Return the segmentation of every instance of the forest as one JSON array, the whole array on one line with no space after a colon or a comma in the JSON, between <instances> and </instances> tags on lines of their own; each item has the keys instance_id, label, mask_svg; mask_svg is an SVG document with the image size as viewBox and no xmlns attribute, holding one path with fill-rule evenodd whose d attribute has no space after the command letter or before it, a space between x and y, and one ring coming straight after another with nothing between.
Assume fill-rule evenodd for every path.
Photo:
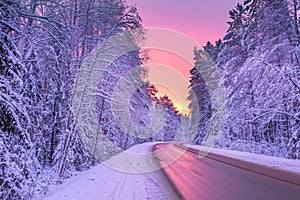
<instances>
[{"instance_id":1,"label":"forest","mask_svg":"<svg viewBox=\"0 0 300 200\"><path fill-rule=\"evenodd\" d=\"M86 170L93 166L134 145L146 142L184 140L200 145L208 139L210 126L216 126L220 129L215 140L216 147L295 159L300 159L300 33L299 25L300 0L246 0L229 11L229 18L227 34L215 43L209 42L201 49L194 49L195 65L191 71L190 86L190 117L184 116L178 112L169 97L156 97L157 89L151 83L144 80L147 70L142 66L149 58L139 49L139 44L146 36L137 8L129 6L122 0L1 0L0 5L0 199L32 199L37 195L46 193L52 185L60 184L76 172ZM213 92L207 79L213 78L215 73L222 84L222 95L218 89ZM103 68L97 69L92 68L97 60ZM216 95L223 100L221 103L214 100ZM216 124L215 118L223 118L222 122ZM94 80L100 73L101 79ZM222 110L219 114L214 110Z\"/></svg>"},{"instance_id":2,"label":"forest","mask_svg":"<svg viewBox=\"0 0 300 200\"><path fill-rule=\"evenodd\" d=\"M242 4L238 4L229 12L230 18L228 30L224 38L213 43L209 42L201 49L194 49L195 65L191 72L190 88L196 93L196 98L190 93L192 116L192 123L198 131L194 143L201 144L205 138L207 130L210 125L210 119L214 116L210 92L202 73L214 66L218 68L225 92L226 107L225 111L224 128L218 142L218 147L294 159L300 159L300 95L300 70L299 55L300 51L299 18L299 0L268 0L264 1L256 0L247 0ZM193 109L197 105L198 109Z\"/></svg>"}]
</instances>

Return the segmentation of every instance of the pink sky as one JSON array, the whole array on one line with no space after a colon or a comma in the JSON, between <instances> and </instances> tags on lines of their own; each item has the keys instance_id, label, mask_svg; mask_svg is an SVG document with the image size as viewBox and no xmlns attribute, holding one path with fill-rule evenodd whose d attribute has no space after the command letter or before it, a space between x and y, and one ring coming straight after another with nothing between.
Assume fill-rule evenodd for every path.
<instances>
[{"instance_id":1,"label":"pink sky","mask_svg":"<svg viewBox=\"0 0 300 200\"><path fill-rule=\"evenodd\" d=\"M129 5L135 5L138 9L139 13L142 18L144 27L157 27L171 29L186 35L188 37L195 40L200 46L204 45L208 41L216 41L224 36L228 27L226 22L229 21L228 12L238 3L244 0L127 0ZM160 52L156 50L150 49L150 55L151 59L148 67L149 69L149 81L154 82L159 91L159 96L166 94L171 97L175 104L181 112L188 113L187 107L188 103L185 99L188 93L188 87L189 71L193 66L179 59L180 55L175 56L167 52ZM178 76L173 73L167 74L167 70L160 70L160 65L155 66L154 63L164 65L175 71L184 77L185 81L179 81L178 89L174 89L174 84L177 84ZM193 54L193 49L191 49L189 53ZM193 63L192 59L190 62Z\"/></svg>"}]
</instances>

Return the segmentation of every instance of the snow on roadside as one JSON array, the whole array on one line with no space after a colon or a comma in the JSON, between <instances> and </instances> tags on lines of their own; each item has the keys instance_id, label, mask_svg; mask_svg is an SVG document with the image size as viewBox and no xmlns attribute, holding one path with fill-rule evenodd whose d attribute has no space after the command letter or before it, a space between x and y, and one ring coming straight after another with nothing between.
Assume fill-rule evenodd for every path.
<instances>
[{"instance_id":1,"label":"snow on roadside","mask_svg":"<svg viewBox=\"0 0 300 200\"><path fill-rule=\"evenodd\" d=\"M100 164L88 170L87 170L68 180L63 184L56 187L45 196L39 199L52 200L79 200L83 199L88 200L133 199L157 200L162 199L178 199L175 192L165 177L161 170L151 171L147 168L147 172L139 173L126 172L117 170L110 167L106 164ZM145 144L137 145L118 155L118 158L126 157L120 160L124 162L130 161L130 163L124 163L124 165L129 165L133 164L137 169L146 166L155 165L155 161L144 156L140 156L138 160L134 157L134 163L131 163L132 160L128 159L128 153L136 153L141 155L151 152L155 143L147 143ZM153 166L153 169L158 169L158 166ZM123 153L127 155L122 156Z\"/></svg>"},{"instance_id":2,"label":"snow on roadside","mask_svg":"<svg viewBox=\"0 0 300 200\"><path fill-rule=\"evenodd\" d=\"M252 163L269 167L276 169L282 170L295 173L300 174L300 160L292 160L279 157L269 156L256 154L245 152L222 149L220 149L215 148L210 152L212 153L225 156L243 160ZM196 145L189 145L187 144L185 145L191 148L200 150L202 146Z\"/></svg>"}]
</instances>

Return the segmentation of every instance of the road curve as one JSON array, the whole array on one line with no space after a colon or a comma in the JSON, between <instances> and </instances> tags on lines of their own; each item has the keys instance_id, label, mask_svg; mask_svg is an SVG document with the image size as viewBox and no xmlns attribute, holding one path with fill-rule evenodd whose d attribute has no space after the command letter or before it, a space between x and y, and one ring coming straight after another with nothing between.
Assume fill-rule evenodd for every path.
<instances>
[{"instance_id":1,"label":"road curve","mask_svg":"<svg viewBox=\"0 0 300 200\"><path fill-rule=\"evenodd\" d=\"M158 144L154 146L153 151L158 162L163 168L163 170L173 186L182 198L182 199L195 200L258 200L300 200L300 176L295 174L280 171L252 164L234 159L227 159L221 156L213 155L209 154L206 158L199 158L197 150L191 149L186 149L182 146L175 143L169 144Z\"/></svg>"}]
</instances>

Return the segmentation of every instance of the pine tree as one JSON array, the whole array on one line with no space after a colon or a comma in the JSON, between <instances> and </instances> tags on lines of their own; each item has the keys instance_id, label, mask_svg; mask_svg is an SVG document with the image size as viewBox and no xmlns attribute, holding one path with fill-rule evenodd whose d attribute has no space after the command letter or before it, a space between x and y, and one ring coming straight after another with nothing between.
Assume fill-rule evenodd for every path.
<instances>
[{"instance_id":1,"label":"pine tree","mask_svg":"<svg viewBox=\"0 0 300 200\"><path fill-rule=\"evenodd\" d=\"M263 153L284 156L288 149L295 149L290 152L295 152L297 140L291 139L292 133L298 130L296 123L297 119L294 114L298 109L294 106L297 104L299 96L297 94L298 87L297 74L297 54L294 49L297 42L297 31L288 7L287 1L283 0L270 1L250 0L244 2L244 8L240 5L230 12L230 15L233 20L229 25L228 33L225 38L224 47L218 58L219 68L223 69L223 75L227 93L227 99L228 115L224 133L225 141L223 145L228 145L238 149L245 149L258 153ZM262 152L257 152L255 147L250 149L250 143L255 146L257 145L262 147ZM288 144L288 140L293 141ZM235 140L235 144L231 142Z\"/></svg>"},{"instance_id":2,"label":"pine tree","mask_svg":"<svg viewBox=\"0 0 300 200\"><path fill-rule=\"evenodd\" d=\"M209 90L203 77L203 74L201 69L201 65L203 65L205 61L205 55L206 51L194 49L195 61L195 67L190 71L191 75L190 84L190 90L188 100L192 101L189 106L191 110L191 126L197 126L195 127L191 127L192 130L198 132L193 134L195 134L195 138L193 138L193 142L197 144L201 144L205 137L207 133L210 120L211 116L211 103Z\"/></svg>"}]
</instances>

